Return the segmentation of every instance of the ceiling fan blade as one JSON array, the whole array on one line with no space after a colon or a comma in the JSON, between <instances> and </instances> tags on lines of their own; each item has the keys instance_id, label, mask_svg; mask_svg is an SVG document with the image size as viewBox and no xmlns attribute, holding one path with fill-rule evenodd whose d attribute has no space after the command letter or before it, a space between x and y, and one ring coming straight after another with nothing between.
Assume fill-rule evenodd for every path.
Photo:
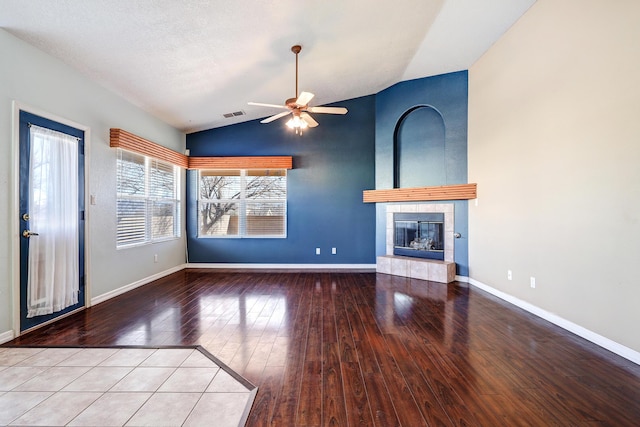
<instances>
[{"instance_id":1,"label":"ceiling fan blade","mask_svg":"<svg viewBox=\"0 0 640 427\"><path fill-rule=\"evenodd\" d=\"M259 106L270 107L282 109L288 109L288 107L284 105L270 104L264 103L248 102L248 105Z\"/></svg>"},{"instance_id":2,"label":"ceiling fan blade","mask_svg":"<svg viewBox=\"0 0 640 427\"><path fill-rule=\"evenodd\" d=\"M302 107L308 105L308 104L315 95L313 93L307 92L301 92L296 101L297 105Z\"/></svg>"},{"instance_id":3,"label":"ceiling fan blade","mask_svg":"<svg viewBox=\"0 0 640 427\"><path fill-rule=\"evenodd\" d=\"M308 107L306 110L309 112L317 113L338 114L345 114L348 112L347 108L341 107L326 107L318 106L316 107Z\"/></svg>"},{"instance_id":4,"label":"ceiling fan blade","mask_svg":"<svg viewBox=\"0 0 640 427\"><path fill-rule=\"evenodd\" d=\"M309 127L314 127L318 126L318 122L315 121L308 113L304 112L303 111L300 115L301 119L303 119L307 123Z\"/></svg>"},{"instance_id":5,"label":"ceiling fan blade","mask_svg":"<svg viewBox=\"0 0 640 427\"><path fill-rule=\"evenodd\" d=\"M267 118L262 120L260 123L269 123L287 115L291 113L289 111L285 111L272 116L268 117Z\"/></svg>"}]
</instances>

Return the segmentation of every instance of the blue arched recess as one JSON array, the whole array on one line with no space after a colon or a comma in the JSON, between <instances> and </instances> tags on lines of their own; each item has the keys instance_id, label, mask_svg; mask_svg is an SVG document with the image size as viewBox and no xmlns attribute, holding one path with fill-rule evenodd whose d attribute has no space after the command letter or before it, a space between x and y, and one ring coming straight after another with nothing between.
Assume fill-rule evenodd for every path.
<instances>
[{"instance_id":1,"label":"blue arched recess","mask_svg":"<svg viewBox=\"0 0 640 427\"><path fill-rule=\"evenodd\" d=\"M414 107L405 112L398 121L394 134L394 188L403 188L423 186L443 185L447 184L445 156L445 124L441 114L433 107L426 105Z\"/></svg>"}]
</instances>

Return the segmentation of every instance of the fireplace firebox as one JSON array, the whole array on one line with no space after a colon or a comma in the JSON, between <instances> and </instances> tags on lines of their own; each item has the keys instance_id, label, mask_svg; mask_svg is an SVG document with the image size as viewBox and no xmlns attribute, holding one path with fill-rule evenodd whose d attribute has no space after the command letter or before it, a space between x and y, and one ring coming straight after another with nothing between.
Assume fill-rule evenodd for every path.
<instances>
[{"instance_id":1,"label":"fireplace firebox","mask_svg":"<svg viewBox=\"0 0 640 427\"><path fill-rule=\"evenodd\" d=\"M444 213L394 213L394 227L395 231L394 240L394 255L406 256L440 260L444 260Z\"/></svg>"}]
</instances>

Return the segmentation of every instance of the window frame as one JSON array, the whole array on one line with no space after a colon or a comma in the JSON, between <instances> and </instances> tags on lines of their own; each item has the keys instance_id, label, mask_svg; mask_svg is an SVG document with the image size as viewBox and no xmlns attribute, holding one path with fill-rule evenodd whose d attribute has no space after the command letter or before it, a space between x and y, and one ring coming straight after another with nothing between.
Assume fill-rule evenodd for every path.
<instances>
[{"instance_id":1,"label":"window frame","mask_svg":"<svg viewBox=\"0 0 640 427\"><path fill-rule=\"evenodd\" d=\"M136 152L117 148L116 197L116 250L148 245L182 238L181 191L180 167L172 163ZM129 243L121 242L119 238L120 208L118 204L123 201L143 202L144 216L144 236L142 240L138 239ZM134 156L144 160L144 168L141 180L137 183L144 187L142 194L128 194L120 191L121 187L120 182L122 175L122 163L124 152L129 156ZM155 208L164 204L172 204L173 232L169 235L154 237L154 228ZM153 186L154 182L152 178L154 170L167 171L172 169L173 183L172 197L162 197ZM162 184L160 181L154 184Z\"/></svg>"},{"instance_id":2,"label":"window frame","mask_svg":"<svg viewBox=\"0 0 640 427\"><path fill-rule=\"evenodd\" d=\"M247 198L247 180L251 175L248 174L254 169L229 168L223 169L198 169L197 174L197 194L196 203L197 215L196 238L201 239L286 239L288 226L288 201L287 197L288 191L288 171L284 168L261 168L261 170L277 171L279 176L283 176L285 180L284 189L284 197L280 198ZM234 203L237 205L238 217L238 234L229 235L229 234L207 235L201 233L202 210L201 203L213 203ZM265 203L282 203L282 234L248 234L247 228L247 204L260 202ZM240 179L239 197L235 199L233 198L217 199L215 200L203 198L201 193L202 177L204 172L208 176L235 176L233 175L216 175L215 172L238 172Z\"/></svg>"}]
</instances>

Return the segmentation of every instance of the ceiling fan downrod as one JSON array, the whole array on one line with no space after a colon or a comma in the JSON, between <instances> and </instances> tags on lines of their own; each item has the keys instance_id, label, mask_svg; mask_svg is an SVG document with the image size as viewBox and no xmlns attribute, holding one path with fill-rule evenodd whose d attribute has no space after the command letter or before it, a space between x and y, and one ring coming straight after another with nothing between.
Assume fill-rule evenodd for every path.
<instances>
[{"instance_id":1,"label":"ceiling fan downrod","mask_svg":"<svg viewBox=\"0 0 640 427\"><path fill-rule=\"evenodd\" d=\"M302 48L300 45L296 45L292 46L291 50L295 55L295 66L296 64L295 73L295 95L294 99L298 99L298 55L300 52Z\"/></svg>"}]
</instances>

